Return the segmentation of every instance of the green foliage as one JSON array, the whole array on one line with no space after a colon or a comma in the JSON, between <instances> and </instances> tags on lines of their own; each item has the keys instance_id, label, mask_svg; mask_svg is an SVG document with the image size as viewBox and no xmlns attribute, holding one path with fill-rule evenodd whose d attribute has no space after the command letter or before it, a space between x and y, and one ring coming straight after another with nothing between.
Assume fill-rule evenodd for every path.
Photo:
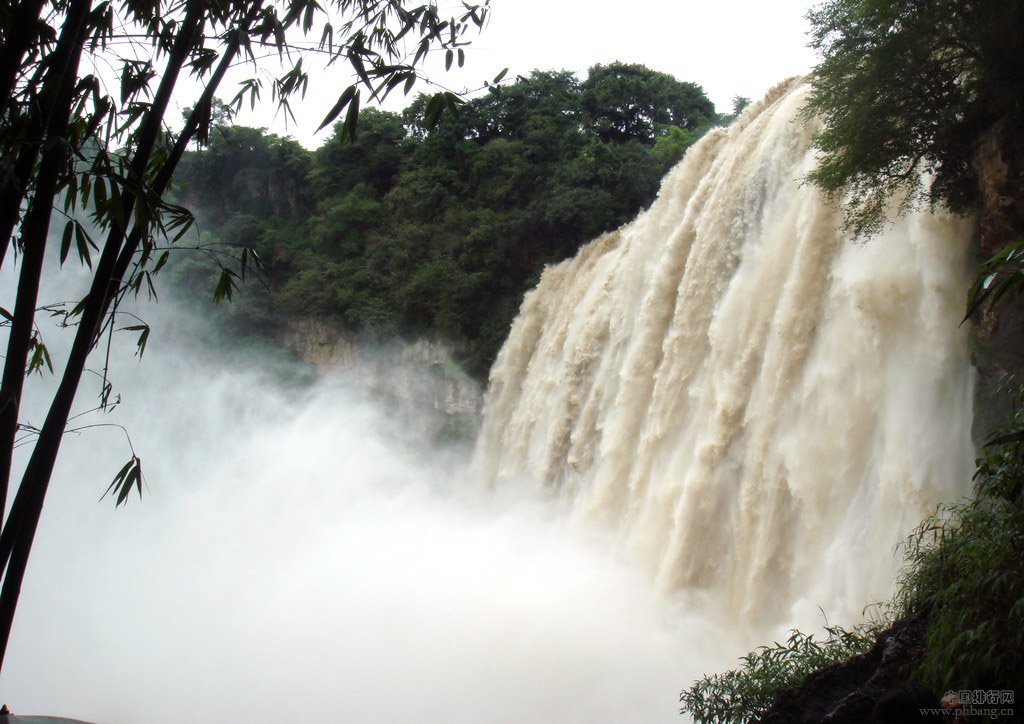
<instances>
[{"instance_id":1,"label":"green foliage","mask_svg":"<svg viewBox=\"0 0 1024 724\"><path fill-rule=\"evenodd\" d=\"M993 307L1007 292L1016 298L1024 289L1024 237L1005 245L995 254L983 262L977 276L968 293L967 311L965 317L969 317L977 310L984 306Z\"/></svg>"},{"instance_id":2,"label":"green foliage","mask_svg":"<svg viewBox=\"0 0 1024 724\"><path fill-rule=\"evenodd\" d=\"M582 88L582 107L584 122L603 141L636 139L646 144L653 144L659 134L658 127L673 125L691 131L715 115L714 105L706 98L701 87L693 83L682 83L669 75L648 70L645 66L616 63L592 67Z\"/></svg>"},{"instance_id":3,"label":"green foliage","mask_svg":"<svg viewBox=\"0 0 1024 724\"><path fill-rule=\"evenodd\" d=\"M1024 415L1019 410L1012 424L997 434L996 438L1010 441L989 443L979 461L975 479L975 499L943 508L923 522L909 538L905 547L907 563L899 581L894 602L897 613L906 614L921 610L929 610L925 653L915 670L916 677L936 691L955 689L1011 689L1019 685L1024 665L1024 449L1020 432L1024 423Z\"/></svg>"},{"instance_id":4,"label":"green foliage","mask_svg":"<svg viewBox=\"0 0 1024 724\"><path fill-rule=\"evenodd\" d=\"M368 107L361 113L359 131L354 140L349 140L342 135L340 126L335 128L335 132L312 157L312 166L308 173L309 186L316 195L329 194L352 188L361 183L367 184L378 194L382 194L393 185L406 151L405 145L406 131L400 116Z\"/></svg>"},{"instance_id":5,"label":"green foliage","mask_svg":"<svg viewBox=\"0 0 1024 724\"><path fill-rule=\"evenodd\" d=\"M813 27L812 44L824 57L811 76L813 92L806 112L821 117L825 125L816 139L823 156L811 179L833 197L845 194L848 227L859 235L869 235L881 229L891 208L904 212L927 199L956 211L968 210L977 200L977 179L971 162L981 135L999 121L1018 129L1024 120L1024 76L1019 71L1024 58L1024 6L1017 0L974 2L963 0L830 0L808 13ZM924 171L931 180L927 188L921 178Z\"/></svg>"},{"instance_id":6,"label":"green foliage","mask_svg":"<svg viewBox=\"0 0 1024 724\"><path fill-rule=\"evenodd\" d=\"M915 675L935 692L953 689L1011 689L1019 684L1024 665L1024 516L1019 505L1001 497L984 496L965 504L952 506L924 522L908 543L908 569L901 583L901 602L907 611L927 607L931 609L926 636L926 653L916 668ZM1015 462L1013 487L1019 492L1021 480L1020 460Z\"/></svg>"},{"instance_id":7,"label":"green foliage","mask_svg":"<svg viewBox=\"0 0 1024 724\"><path fill-rule=\"evenodd\" d=\"M682 713L689 713L696 722L708 724L743 724L763 714L781 691L799 684L812 672L833 664L841 662L872 647L879 629L878 625L862 625L849 630L836 626L825 626L826 638L819 640L794 629L785 643L776 642L770 646L763 646L741 658L743 665L739 669L703 677L681 693Z\"/></svg>"},{"instance_id":8,"label":"green foliage","mask_svg":"<svg viewBox=\"0 0 1024 724\"><path fill-rule=\"evenodd\" d=\"M697 134L674 125L667 127L666 133L657 138L651 153L663 166L670 167L680 160L688 149L698 138Z\"/></svg>"},{"instance_id":9,"label":"green foliage","mask_svg":"<svg viewBox=\"0 0 1024 724\"><path fill-rule=\"evenodd\" d=\"M461 104L457 115L432 128L426 117L433 98L421 94L402 115L364 109L354 140L339 123L321 148L309 154L291 140L243 127L213 128L209 148L186 157L179 192L184 201L199 203L198 218L205 239L256 247L265 263L270 293L255 305L265 310L271 332L274 317L315 315L337 318L350 328L382 334L440 333L463 344L468 369L482 375L499 349L525 290L546 264L571 256L582 243L631 219L654 198L664 172L694 143L715 111L698 87L643 68L618 63L594 68L582 84L571 72L536 72Z\"/></svg>"},{"instance_id":10,"label":"green foliage","mask_svg":"<svg viewBox=\"0 0 1024 724\"><path fill-rule=\"evenodd\" d=\"M33 334L30 340L31 357L28 363L27 370L27 374L37 373L41 375L44 367L52 374L53 372L53 365L47 348L42 342L37 334Z\"/></svg>"},{"instance_id":11,"label":"green foliage","mask_svg":"<svg viewBox=\"0 0 1024 724\"><path fill-rule=\"evenodd\" d=\"M142 487L144 479L142 472L142 464L140 458L133 454L132 458L125 464L115 476L105 494L116 498L116 507L126 503L127 499L134 487L141 499L142 493Z\"/></svg>"},{"instance_id":12,"label":"green foliage","mask_svg":"<svg viewBox=\"0 0 1024 724\"><path fill-rule=\"evenodd\" d=\"M313 167L310 153L294 140L267 133L263 130L238 126L218 125L211 130L208 147L200 153L190 153L183 158L175 178L180 203L198 210L202 221L203 217L245 214L260 217L291 218L308 206L309 189L306 181Z\"/></svg>"},{"instance_id":13,"label":"green foliage","mask_svg":"<svg viewBox=\"0 0 1024 724\"><path fill-rule=\"evenodd\" d=\"M752 102L749 97L736 95L731 99L732 105L732 114L734 117L740 115Z\"/></svg>"}]
</instances>

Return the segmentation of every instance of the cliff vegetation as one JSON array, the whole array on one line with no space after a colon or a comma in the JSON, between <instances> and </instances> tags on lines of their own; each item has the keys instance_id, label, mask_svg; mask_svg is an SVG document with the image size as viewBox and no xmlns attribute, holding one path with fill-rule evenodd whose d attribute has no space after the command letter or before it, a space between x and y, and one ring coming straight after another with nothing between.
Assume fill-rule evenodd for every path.
<instances>
[{"instance_id":1,"label":"cliff vegetation","mask_svg":"<svg viewBox=\"0 0 1024 724\"><path fill-rule=\"evenodd\" d=\"M565 71L536 71L461 105L457 116L432 127L426 123L428 96L419 96L402 115L364 108L353 140L340 123L321 148L310 152L293 140L258 129L231 125L227 108L221 108L206 148L186 155L176 178L179 201L198 213L201 246L253 246L264 262L267 286L246 285L244 303L229 305L230 327L244 334L267 334L284 320L300 317L333 318L348 330L381 338L429 336L449 339L464 351L461 361L471 373L483 377L506 335L524 291L536 282L544 265L572 255L583 242L627 222L654 199L664 173L707 128L732 118L719 116L699 86L641 66L613 63L592 68L584 81ZM216 271L201 255L177 263L177 276L187 287L205 295Z\"/></svg>"}]
</instances>

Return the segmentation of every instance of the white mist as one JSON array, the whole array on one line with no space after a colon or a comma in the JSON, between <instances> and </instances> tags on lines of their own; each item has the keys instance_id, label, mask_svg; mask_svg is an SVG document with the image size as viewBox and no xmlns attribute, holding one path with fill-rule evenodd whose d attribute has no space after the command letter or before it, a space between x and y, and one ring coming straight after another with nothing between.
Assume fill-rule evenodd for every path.
<instances>
[{"instance_id":1,"label":"white mist","mask_svg":"<svg viewBox=\"0 0 1024 724\"><path fill-rule=\"evenodd\" d=\"M16 622L0 695L14 712L60 714L108 724L179 722L678 722L678 691L712 661L725 666L743 647L721 648L721 635L658 594L643 574L616 561L612 551L569 531L558 509L522 494L492 495L466 476L458 457L419 445L412 420L393 420L341 380L291 390L256 365L201 349L188 325L161 318L166 308L145 312L155 328L143 363L121 358L114 381L125 402L111 415L91 421L124 423L143 461L148 487L117 511L110 498L97 502L106 484L130 453L118 428L95 428L67 438L41 524Z\"/></svg>"}]
</instances>

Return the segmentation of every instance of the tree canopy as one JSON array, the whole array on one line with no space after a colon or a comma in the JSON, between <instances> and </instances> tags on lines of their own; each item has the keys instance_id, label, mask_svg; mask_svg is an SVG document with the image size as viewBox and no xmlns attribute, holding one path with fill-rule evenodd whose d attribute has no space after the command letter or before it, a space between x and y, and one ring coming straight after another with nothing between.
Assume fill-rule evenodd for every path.
<instances>
[{"instance_id":1,"label":"tree canopy","mask_svg":"<svg viewBox=\"0 0 1024 724\"><path fill-rule=\"evenodd\" d=\"M598 65L591 69L582 87L582 105L584 121L603 141L635 139L651 145L671 125L691 132L715 117L715 109L699 85L689 82L680 82L668 74L652 71L642 66L633 64L614 63L604 66Z\"/></svg>"},{"instance_id":2,"label":"tree canopy","mask_svg":"<svg viewBox=\"0 0 1024 724\"><path fill-rule=\"evenodd\" d=\"M810 13L814 46L822 53L822 62L811 74L813 89L807 112L824 122L816 142L822 152L819 167L809 178L845 206L847 227L863 238L881 230L891 213L902 213L926 204L975 217L978 225L973 247L981 267L967 295L966 316L976 319L977 412L992 425L1002 417L1008 404L1003 382L1024 372L1024 347L1020 342L1024 321L1018 305L1004 303L1024 292L1024 135L1024 73L1024 5L1017 0L974 2L967 0L829 0Z\"/></svg>"},{"instance_id":3,"label":"tree canopy","mask_svg":"<svg viewBox=\"0 0 1024 724\"><path fill-rule=\"evenodd\" d=\"M1024 118L1024 6L1016 0L928 0L830 0L810 12L813 45L824 58L811 75L813 91L807 112L822 117L825 126L816 139L823 156L811 179L833 196L846 194L848 226L861 235L871 234L884 225L887 207L894 203L902 211L926 199L960 212L977 207L980 192L975 161L980 146L997 126L1005 128L998 141L1005 151L1020 158L1019 132Z\"/></svg>"},{"instance_id":4,"label":"tree canopy","mask_svg":"<svg viewBox=\"0 0 1024 724\"><path fill-rule=\"evenodd\" d=\"M573 255L581 244L632 219L655 195L664 173L717 117L700 87L642 67L615 63L592 68L584 81L566 71L537 71L465 103L457 116L432 129L423 120L430 97L417 97L402 116L379 111L365 111L354 141L339 126L321 148L309 154L296 143L255 129L229 126L214 128L209 148L185 157L178 182L181 202L198 207L202 234L233 244L253 244L265 261L270 289L229 314L249 315L253 306L264 308L263 321L301 316L334 317L351 329L378 335L439 334L466 347L463 361L474 374L484 374L506 335L524 291L537 280L544 265ZM255 331L248 318L234 321L236 329Z\"/></svg>"}]
</instances>

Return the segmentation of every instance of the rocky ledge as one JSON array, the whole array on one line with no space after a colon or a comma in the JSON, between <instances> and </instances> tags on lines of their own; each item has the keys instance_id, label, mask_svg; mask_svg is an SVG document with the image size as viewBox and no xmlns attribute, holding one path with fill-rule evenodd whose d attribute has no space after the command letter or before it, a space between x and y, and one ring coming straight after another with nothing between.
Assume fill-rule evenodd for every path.
<instances>
[{"instance_id":1,"label":"rocky ledge","mask_svg":"<svg viewBox=\"0 0 1024 724\"><path fill-rule=\"evenodd\" d=\"M871 649L848 660L813 673L799 685L783 692L759 720L759 724L859 724L874 721L873 712L876 703L887 693L907 683L904 672L922 653L927 618L922 613L899 621L880 633Z\"/></svg>"}]
</instances>

